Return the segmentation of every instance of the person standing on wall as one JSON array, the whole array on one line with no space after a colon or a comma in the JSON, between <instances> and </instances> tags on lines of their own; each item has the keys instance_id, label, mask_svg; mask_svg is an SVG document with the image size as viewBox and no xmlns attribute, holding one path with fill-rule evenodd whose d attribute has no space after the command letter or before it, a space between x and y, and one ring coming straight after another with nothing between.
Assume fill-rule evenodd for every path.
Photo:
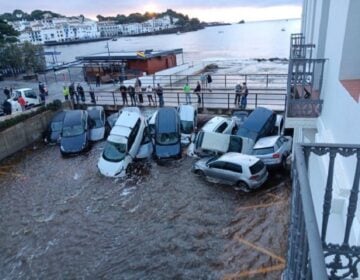
<instances>
[{"instance_id":1,"label":"person standing on wall","mask_svg":"<svg viewBox=\"0 0 360 280\"><path fill-rule=\"evenodd\" d=\"M135 91L138 97L139 103L142 104L143 102L143 98L141 86L142 86L141 80L137 77L135 81L134 88L135 86Z\"/></svg>"},{"instance_id":2,"label":"person standing on wall","mask_svg":"<svg viewBox=\"0 0 360 280\"><path fill-rule=\"evenodd\" d=\"M151 86L152 85L148 85L147 90L146 88L147 99L148 97L149 106L153 106L151 105L155 106L156 105L152 96L153 94L153 90Z\"/></svg>"},{"instance_id":3,"label":"person standing on wall","mask_svg":"<svg viewBox=\"0 0 360 280\"><path fill-rule=\"evenodd\" d=\"M101 79L99 73L97 73L96 76L96 87L100 87Z\"/></svg>"},{"instance_id":4,"label":"person standing on wall","mask_svg":"<svg viewBox=\"0 0 360 280\"><path fill-rule=\"evenodd\" d=\"M91 101L91 103L92 103L96 104L95 95L95 93L93 88L89 83L89 93Z\"/></svg>"},{"instance_id":5,"label":"person standing on wall","mask_svg":"<svg viewBox=\"0 0 360 280\"><path fill-rule=\"evenodd\" d=\"M196 88L194 89L194 93L196 94L198 99L197 101L200 106L201 102L201 95L200 97L201 90L201 86L199 81L198 80Z\"/></svg>"},{"instance_id":6,"label":"person standing on wall","mask_svg":"<svg viewBox=\"0 0 360 280\"><path fill-rule=\"evenodd\" d=\"M123 106L126 106L124 105L128 106L127 94L127 90L126 86L122 83L120 87L120 91L123 103Z\"/></svg>"},{"instance_id":7,"label":"person standing on wall","mask_svg":"<svg viewBox=\"0 0 360 280\"><path fill-rule=\"evenodd\" d=\"M157 86L156 91L155 89L157 95L159 99L159 107L163 107L164 105L163 93L163 89L158 82Z\"/></svg>"},{"instance_id":8,"label":"person standing on wall","mask_svg":"<svg viewBox=\"0 0 360 280\"><path fill-rule=\"evenodd\" d=\"M242 88L240 84L241 83L237 83L235 87L235 98L234 103L235 105L239 105L242 93Z\"/></svg>"},{"instance_id":9,"label":"person standing on wall","mask_svg":"<svg viewBox=\"0 0 360 280\"><path fill-rule=\"evenodd\" d=\"M63 87L63 93L65 100L65 101L69 100L69 89L65 84Z\"/></svg>"},{"instance_id":10,"label":"person standing on wall","mask_svg":"<svg viewBox=\"0 0 360 280\"><path fill-rule=\"evenodd\" d=\"M186 104L191 104L191 99L190 92L191 94L191 89L188 83L187 82L183 88L183 90L185 94Z\"/></svg>"},{"instance_id":11,"label":"person standing on wall","mask_svg":"<svg viewBox=\"0 0 360 280\"><path fill-rule=\"evenodd\" d=\"M207 77L207 87L210 93L211 92L212 92L211 88L212 78L210 74L208 74Z\"/></svg>"},{"instance_id":12,"label":"person standing on wall","mask_svg":"<svg viewBox=\"0 0 360 280\"><path fill-rule=\"evenodd\" d=\"M77 97L78 95L83 103L85 102L85 93L83 88L80 83L78 83L77 88Z\"/></svg>"},{"instance_id":13,"label":"person standing on wall","mask_svg":"<svg viewBox=\"0 0 360 280\"><path fill-rule=\"evenodd\" d=\"M246 83L245 81L243 84L243 90L241 98L241 102L240 109L245 110L247 105L247 103L248 89Z\"/></svg>"},{"instance_id":14,"label":"person standing on wall","mask_svg":"<svg viewBox=\"0 0 360 280\"><path fill-rule=\"evenodd\" d=\"M204 73L202 73L200 77L201 85L202 88L204 89L206 86L206 77Z\"/></svg>"},{"instance_id":15,"label":"person standing on wall","mask_svg":"<svg viewBox=\"0 0 360 280\"><path fill-rule=\"evenodd\" d=\"M133 86L129 85L127 89L128 92L130 97L131 105L132 106L136 106L135 88Z\"/></svg>"}]
</instances>

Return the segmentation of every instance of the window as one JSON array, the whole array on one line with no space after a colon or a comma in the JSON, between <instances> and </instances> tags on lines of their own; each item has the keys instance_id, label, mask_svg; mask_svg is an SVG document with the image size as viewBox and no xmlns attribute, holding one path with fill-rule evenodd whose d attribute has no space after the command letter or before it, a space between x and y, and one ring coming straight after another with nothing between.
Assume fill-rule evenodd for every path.
<instances>
[{"instance_id":1,"label":"window","mask_svg":"<svg viewBox=\"0 0 360 280\"><path fill-rule=\"evenodd\" d=\"M238 173L242 173L242 166L236 164L230 163L226 163L225 165L225 169L231 171Z\"/></svg>"},{"instance_id":2,"label":"window","mask_svg":"<svg viewBox=\"0 0 360 280\"><path fill-rule=\"evenodd\" d=\"M222 133L224 130L225 132L225 130L228 126L229 125L225 122L223 123L217 128L215 132Z\"/></svg>"},{"instance_id":3,"label":"window","mask_svg":"<svg viewBox=\"0 0 360 280\"><path fill-rule=\"evenodd\" d=\"M225 162L220 161L216 161L209 164L210 169L211 168L213 168L224 169L225 165Z\"/></svg>"},{"instance_id":4,"label":"window","mask_svg":"<svg viewBox=\"0 0 360 280\"><path fill-rule=\"evenodd\" d=\"M255 174L258 173L263 170L265 166L264 167L264 163L260 160L258 160L255 164L250 167L250 170L251 174Z\"/></svg>"}]
</instances>

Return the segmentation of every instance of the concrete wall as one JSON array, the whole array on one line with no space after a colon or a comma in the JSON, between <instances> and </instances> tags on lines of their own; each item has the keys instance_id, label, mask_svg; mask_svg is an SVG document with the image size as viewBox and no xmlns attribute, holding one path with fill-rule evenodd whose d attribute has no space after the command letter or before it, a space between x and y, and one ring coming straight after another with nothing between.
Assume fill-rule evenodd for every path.
<instances>
[{"instance_id":1,"label":"concrete wall","mask_svg":"<svg viewBox=\"0 0 360 280\"><path fill-rule=\"evenodd\" d=\"M47 111L26 120L1 132L0 133L0 160L5 158L22 149L31 144L35 141L41 139L42 135L55 112L51 111Z\"/></svg>"}]
</instances>

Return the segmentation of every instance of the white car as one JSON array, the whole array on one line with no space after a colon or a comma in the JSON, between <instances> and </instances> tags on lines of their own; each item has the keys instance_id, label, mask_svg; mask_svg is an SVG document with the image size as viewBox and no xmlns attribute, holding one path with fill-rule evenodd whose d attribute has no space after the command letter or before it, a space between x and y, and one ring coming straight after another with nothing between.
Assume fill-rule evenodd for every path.
<instances>
[{"instance_id":1,"label":"white car","mask_svg":"<svg viewBox=\"0 0 360 280\"><path fill-rule=\"evenodd\" d=\"M178 111L180 119L181 142L184 146L190 144L191 133L192 134L196 128L197 124L197 108L191 105L181 105L178 109Z\"/></svg>"},{"instance_id":2,"label":"white car","mask_svg":"<svg viewBox=\"0 0 360 280\"><path fill-rule=\"evenodd\" d=\"M192 156L196 155L201 157L206 156L219 155L230 152L234 152L246 154L251 154L254 143L252 139L238 136L213 132L206 132L200 131L193 140L188 149L188 155Z\"/></svg>"},{"instance_id":3,"label":"white car","mask_svg":"<svg viewBox=\"0 0 360 280\"><path fill-rule=\"evenodd\" d=\"M105 136L105 114L104 110L102 106L90 106L87 108L88 114L92 123L90 127L91 127L90 132L90 140L93 141L97 141L102 140Z\"/></svg>"},{"instance_id":4,"label":"white car","mask_svg":"<svg viewBox=\"0 0 360 280\"><path fill-rule=\"evenodd\" d=\"M136 112L122 111L108 137L103 151L98 163L98 168L101 174L110 177L120 177L125 176L128 166L136 156L139 150L141 144L146 123L144 117L140 114Z\"/></svg>"},{"instance_id":5,"label":"white car","mask_svg":"<svg viewBox=\"0 0 360 280\"><path fill-rule=\"evenodd\" d=\"M40 101L38 96L34 90L30 88L21 88L19 89L13 90L11 94L10 99L8 99L12 106L12 112L21 111L21 107L18 102L18 98L21 96L23 97L26 103L25 108L29 108L40 105Z\"/></svg>"},{"instance_id":6,"label":"white car","mask_svg":"<svg viewBox=\"0 0 360 280\"><path fill-rule=\"evenodd\" d=\"M287 157L290 155L292 147L292 137L288 136L280 136L272 136L260 138L254 145L252 154L260 159L269 167L280 167L286 168L287 164Z\"/></svg>"},{"instance_id":7,"label":"white car","mask_svg":"<svg viewBox=\"0 0 360 280\"><path fill-rule=\"evenodd\" d=\"M228 118L219 116L215 116L206 123L201 129L201 131L208 132L214 132L226 134L232 134L236 126L235 124L235 120Z\"/></svg>"}]
</instances>

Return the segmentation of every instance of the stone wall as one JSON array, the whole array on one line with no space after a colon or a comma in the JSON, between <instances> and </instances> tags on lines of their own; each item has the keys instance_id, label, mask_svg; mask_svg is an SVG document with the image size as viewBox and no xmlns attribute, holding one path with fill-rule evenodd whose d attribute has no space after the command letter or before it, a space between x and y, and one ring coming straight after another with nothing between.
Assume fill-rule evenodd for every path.
<instances>
[{"instance_id":1,"label":"stone wall","mask_svg":"<svg viewBox=\"0 0 360 280\"><path fill-rule=\"evenodd\" d=\"M48 124L56 112L51 111L47 111L30 118L7 129L1 132L0 133L0 160L5 158L22 149L36 141L41 139L43 133L46 129Z\"/></svg>"}]
</instances>

